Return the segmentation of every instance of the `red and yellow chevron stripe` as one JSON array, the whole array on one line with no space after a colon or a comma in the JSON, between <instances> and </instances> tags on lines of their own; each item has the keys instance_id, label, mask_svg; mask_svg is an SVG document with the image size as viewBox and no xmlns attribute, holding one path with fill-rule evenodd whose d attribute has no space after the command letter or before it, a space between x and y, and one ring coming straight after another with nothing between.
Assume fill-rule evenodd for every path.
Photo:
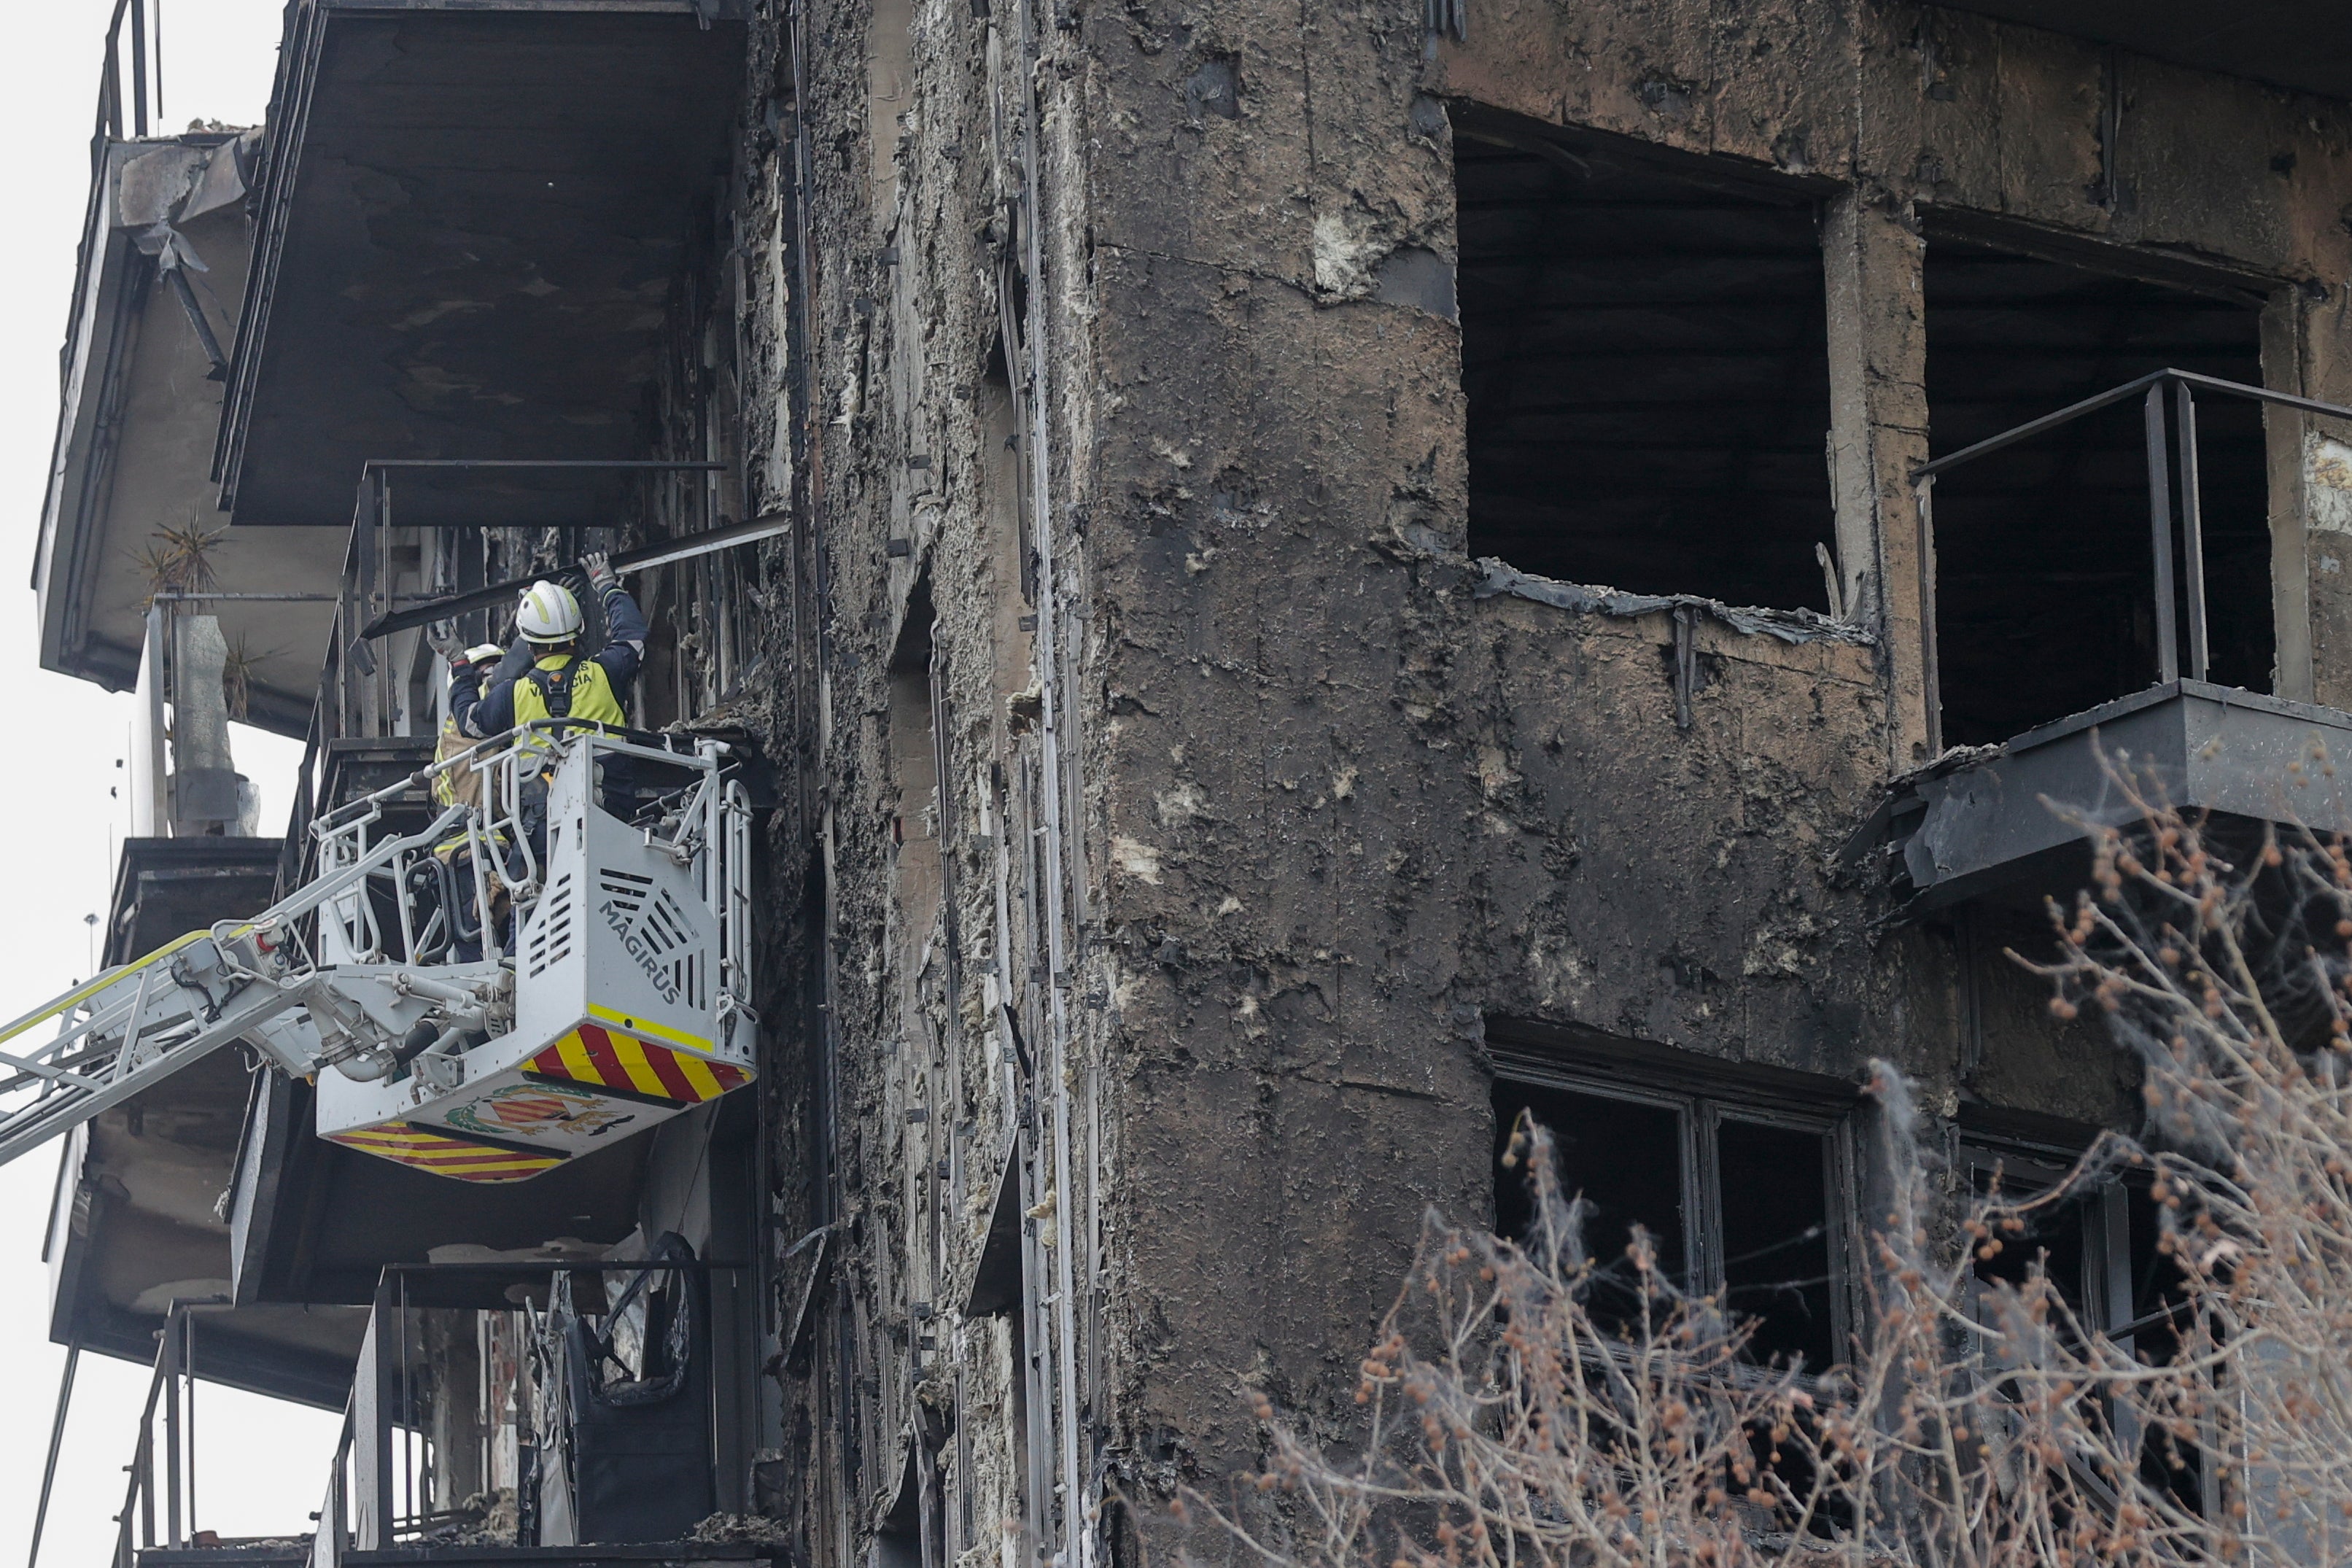
<instances>
[{"instance_id":1,"label":"red and yellow chevron stripe","mask_svg":"<svg viewBox=\"0 0 2352 1568\"><path fill-rule=\"evenodd\" d=\"M664 1106L689 1106L706 1102L750 1081L752 1075L741 1067L650 1042L593 1024L585 1024L530 1058L523 1067L526 1079L577 1084L625 1099Z\"/></svg>"},{"instance_id":2,"label":"red and yellow chevron stripe","mask_svg":"<svg viewBox=\"0 0 2352 1568\"><path fill-rule=\"evenodd\" d=\"M530 1178L563 1163L564 1155L489 1145L394 1121L378 1126L327 1134L331 1140L360 1151L448 1178L478 1183L506 1183Z\"/></svg>"}]
</instances>

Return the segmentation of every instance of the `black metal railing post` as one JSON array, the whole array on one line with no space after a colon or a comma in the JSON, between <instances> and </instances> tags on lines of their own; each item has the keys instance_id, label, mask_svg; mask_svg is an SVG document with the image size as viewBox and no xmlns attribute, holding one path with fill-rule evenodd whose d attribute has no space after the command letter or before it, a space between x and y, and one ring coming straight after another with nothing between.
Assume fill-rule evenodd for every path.
<instances>
[{"instance_id":1,"label":"black metal railing post","mask_svg":"<svg viewBox=\"0 0 2352 1568\"><path fill-rule=\"evenodd\" d=\"M131 1463L125 1468L128 1477L121 1512L116 1518L118 1529L114 1557L115 1568L135 1568L136 1552L156 1546L155 1425L159 1404L173 1373L176 1331L183 1309L175 1301L168 1310L147 1394L137 1423L138 1436ZM175 1465L176 1455L166 1458Z\"/></svg>"},{"instance_id":2,"label":"black metal railing post","mask_svg":"<svg viewBox=\"0 0 2352 1568\"><path fill-rule=\"evenodd\" d=\"M382 1272L372 1303L373 1331L360 1375L366 1380L366 1399L359 1408L362 1424L354 1436L359 1440L353 1479L359 1496L354 1542L359 1550L383 1550L394 1544L398 1492L393 1444L403 1414L399 1405L404 1394L400 1375L405 1354L406 1317L400 1308L394 1270ZM398 1344L388 1342L387 1335L398 1336Z\"/></svg>"},{"instance_id":3,"label":"black metal railing post","mask_svg":"<svg viewBox=\"0 0 2352 1568\"><path fill-rule=\"evenodd\" d=\"M2148 386L2144 402L2149 514L2155 581L2154 603L2158 684L2168 684L2179 679L2176 618L2174 554L2169 499L2171 479L2162 382Z\"/></svg>"},{"instance_id":4,"label":"black metal railing post","mask_svg":"<svg viewBox=\"0 0 2352 1568\"><path fill-rule=\"evenodd\" d=\"M144 138L150 134L148 58L147 0L130 0L129 16L131 30L132 126L134 137Z\"/></svg>"},{"instance_id":5,"label":"black metal railing post","mask_svg":"<svg viewBox=\"0 0 2352 1568\"><path fill-rule=\"evenodd\" d=\"M117 0L106 32L101 71L100 120L102 132L107 141L119 141L123 138L124 127L121 78L121 31L130 0Z\"/></svg>"},{"instance_id":6,"label":"black metal railing post","mask_svg":"<svg viewBox=\"0 0 2352 1568\"><path fill-rule=\"evenodd\" d=\"M353 1434L348 1411L337 1450L332 1471L332 1492L330 1517L331 1538L337 1559L351 1547L351 1510L349 1503L349 1479L353 1446Z\"/></svg>"},{"instance_id":7,"label":"black metal railing post","mask_svg":"<svg viewBox=\"0 0 2352 1568\"><path fill-rule=\"evenodd\" d=\"M68 1342L54 1412L44 1469L27 1551L27 1568L37 1568L41 1542L47 1520L79 1363L80 1346L78 1340Z\"/></svg>"},{"instance_id":8,"label":"black metal railing post","mask_svg":"<svg viewBox=\"0 0 2352 1568\"><path fill-rule=\"evenodd\" d=\"M361 619L361 563L354 554L358 547L357 529L347 549L338 605L335 613L327 676L332 682L336 696L336 719L333 738L349 738L363 731L354 655Z\"/></svg>"},{"instance_id":9,"label":"black metal railing post","mask_svg":"<svg viewBox=\"0 0 2352 1568\"><path fill-rule=\"evenodd\" d=\"M2201 533L2201 495L2194 397L2187 382L2174 382L2179 444L2180 526L2187 602L2190 679L2201 681L2209 679L2209 624Z\"/></svg>"},{"instance_id":10,"label":"black metal railing post","mask_svg":"<svg viewBox=\"0 0 2352 1568\"><path fill-rule=\"evenodd\" d=\"M155 1459L152 1423L152 1405L143 1419L134 1463L134 1482L139 1506L139 1542L141 1550L152 1549L157 1542L154 1476Z\"/></svg>"},{"instance_id":11,"label":"black metal railing post","mask_svg":"<svg viewBox=\"0 0 2352 1568\"><path fill-rule=\"evenodd\" d=\"M373 622L393 609L394 574L389 475L383 469L373 470L369 497L369 523L365 549L371 590L366 598L363 622ZM398 693L388 649L377 661L372 682L373 693L371 707L375 717L374 733L391 734Z\"/></svg>"}]
</instances>

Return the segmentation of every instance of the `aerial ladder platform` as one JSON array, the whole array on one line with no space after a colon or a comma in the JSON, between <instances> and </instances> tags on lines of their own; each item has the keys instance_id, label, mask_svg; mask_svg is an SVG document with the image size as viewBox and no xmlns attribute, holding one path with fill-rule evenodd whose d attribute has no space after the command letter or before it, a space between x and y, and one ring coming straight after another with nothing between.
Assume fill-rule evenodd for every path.
<instances>
[{"instance_id":1,"label":"aerial ladder platform","mask_svg":"<svg viewBox=\"0 0 2352 1568\"><path fill-rule=\"evenodd\" d=\"M0 1028L0 1163L5 1163L235 1044L271 1068L313 1081L319 1136L446 1178L493 1184L524 1180L751 1083L757 1018L749 1005L751 804L729 745L717 740L627 736L547 720L477 746L318 819L310 879L267 910L191 933L73 988ZM422 830L395 832L396 807L424 785L435 804Z\"/></svg>"}]
</instances>

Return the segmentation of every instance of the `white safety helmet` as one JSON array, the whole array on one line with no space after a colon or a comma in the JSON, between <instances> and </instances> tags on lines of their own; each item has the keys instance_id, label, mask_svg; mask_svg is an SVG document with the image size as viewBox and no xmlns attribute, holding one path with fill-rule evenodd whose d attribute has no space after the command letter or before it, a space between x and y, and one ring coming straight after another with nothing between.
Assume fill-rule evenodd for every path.
<instances>
[{"instance_id":1,"label":"white safety helmet","mask_svg":"<svg viewBox=\"0 0 2352 1568\"><path fill-rule=\"evenodd\" d=\"M542 580L535 583L522 595L517 616L517 629L526 640L535 644L550 644L569 641L580 636L583 624L582 611L573 594L562 585Z\"/></svg>"},{"instance_id":2,"label":"white safety helmet","mask_svg":"<svg viewBox=\"0 0 2352 1568\"><path fill-rule=\"evenodd\" d=\"M503 659L506 650L496 643L487 643L466 649L462 656L463 662L469 666L489 663L496 663Z\"/></svg>"}]
</instances>

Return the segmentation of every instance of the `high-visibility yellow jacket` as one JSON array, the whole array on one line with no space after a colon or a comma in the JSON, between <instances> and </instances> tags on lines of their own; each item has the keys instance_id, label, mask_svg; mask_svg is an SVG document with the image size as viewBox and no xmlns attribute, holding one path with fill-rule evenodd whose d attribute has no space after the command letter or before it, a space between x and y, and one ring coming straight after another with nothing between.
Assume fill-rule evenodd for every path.
<instances>
[{"instance_id":1,"label":"high-visibility yellow jacket","mask_svg":"<svg viewBox=\"0 0 2352 1568\"><path fill-rule=\"evenodd\" d=\"M518 726L550 718L565 718L625 728L628 721L608 670L598 661L562 653L542 658L516 679L512 688L513 721Z\"/></svg>"}]
</instances>

